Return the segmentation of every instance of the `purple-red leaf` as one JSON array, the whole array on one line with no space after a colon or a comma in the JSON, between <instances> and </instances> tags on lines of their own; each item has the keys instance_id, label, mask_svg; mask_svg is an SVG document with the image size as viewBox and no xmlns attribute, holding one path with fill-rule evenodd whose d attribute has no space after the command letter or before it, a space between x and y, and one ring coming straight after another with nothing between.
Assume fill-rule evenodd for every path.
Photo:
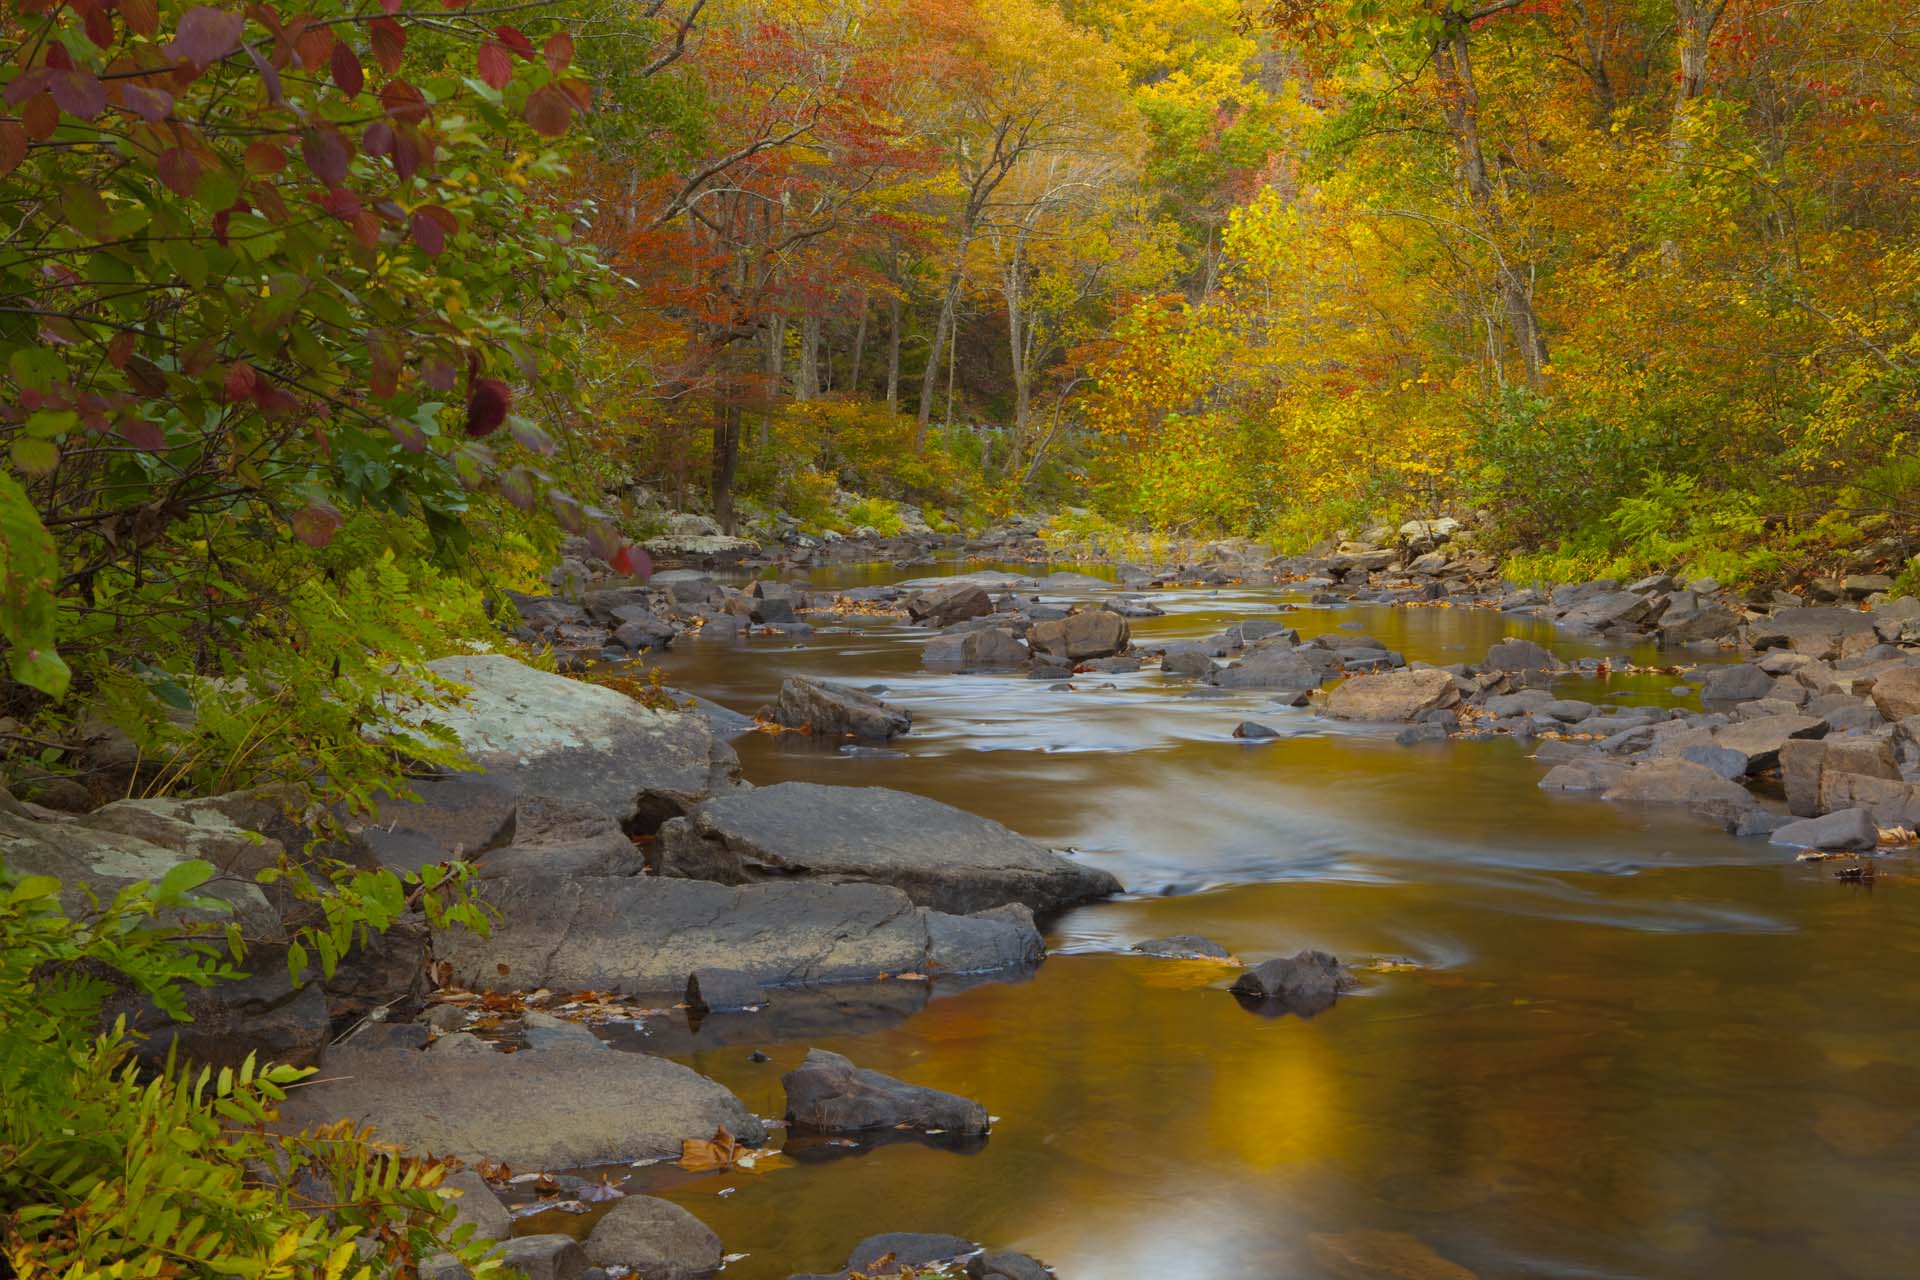
<instances>
[{"instance_id":1,"label":"purple-red leaf","mask_svg":"<svg viewBox=\"0 0 1920 1280\"><path fill-rule=\"evenodd\" d=\"M334 44L330 57L330 68L332 79L341 92L350 98L357 97L365 86L365 77L359 59L351 47L344 41L339 41Z\"/></svg>"},{"instance_id":2,"label":"purple-red leaf","mask_svg":"<svg viewBox=\"0 0 1920 1280\"><path fill-rule=\"evenodd\" d=\"M121 101L126 108L139 116L148 123L158 123L171 115L175 103L172 95L163 90L127 82L120 87Z\"/></svg>"},{"instance_id":3,"label":"purple-red leaf","mask_svg":"<svg viewBox=\"0 0 1920 1280\"><path fill-rule=\"evenodd\" d=\"M416 212L411 216L410 225L413 238L421 250L430 257L437 257L445 250L446 233L437 220L421 212Z\"/></svg>"},{"instance_id":4,"label":"purple-red leaf","mask_svg":"<svg viewBox=\"0 0 1920 1280\"><path fill-rule=\"evenodd\" d=\"M523 467L516 466L499 477L499 488L510 503L523 510L530 509L535 501L535 486L531 474Z\"/></svg>"},{"instance_id":5,"label":"purple-red leaf","mask_svg":"<svg viewBox=\"0 0 1920 1280\"><path fill-rule=\"evenodd\" d=\"M156 170L163 183L171 190L182 196L192 196L201 168L201 163L196 155L184 148L173 148L161 153L156 161Z\"/></svg>"},{"instance_id":6,"label":"purple-red leaf","mask_svg":"<svg viewBox=\"0 0 1920 1280\"><path fill-rule=\"evenodd\" d=\"M526 122L539 134L549 137L557 137L566 133L570 123L573 106L571 98L555 85L549 84L538 89L528 98L523 112Z\"/></svg>"},{"instance_id":7,"label":"purple-red leaf","mask_svg":"<svg viewBox=\"0 0 1920 1280\"><path fill-rule=\"evenodd\" d=\"M9 174L23 162L28 154L29 142L25 130L15 122L0 122L0 178Z\"/></svg>"},{"instance_id":8,"label":"purple-red leaf","mask_svg":"<svg viewBox=\"0 0 1920 1280\"><path fill-rule=\"evenodd\" d=\"M498 430L504 422L511 403L511 391L504 382L489 378L480 378L472 382L467 406L466 433L471 437L484 437Z\"/></svg>"},{"instance_id":9,"label":"purple-red leaf","mask_svg":"<svg viewBox=\"0 0 1920 1280\"><path fill-rule=\"evenodd\" d=\"M395 131L392 125L382 118L370 123L363 133L361 142L363 150L370 155L381 157L387 156L393 151L395 144Z\"/></svg>"},{"instance_id":10,"label":"purple-red leaf","mask_svg":"<svg viewBox=\"0 0 1920 1280\"><path fill-rule=\"evenodd\" d=\"M0 97L7 105L17 105L46 90L56 72L54 68L42 66L26 71L8 83Z\"/></svg>"},{"instance_id":11,"label":"purple-red leaf","mask_svg":"<svg viewBox=\"0 0 1920 1280\"><path fill-rule=\"evenodd\" d=\"M650 557L644 549L629 544L623 546L607 561L618 573L628 576L636 576L644 579L650 577L653 570L653 565Z\"/></svg>"},{"instance_id":12,"label":"purple-red leaf","mask_svg":"<svg viewBox=\"0 0 1920 1280\"><path fill-rule=\"evenodd\" d=\"M522 446L537 454L544 456L554 454L557 446L550 436L534 423L526 418L517 415L510 418L508 423L511 434Z\"/></svg>"},{"instance_id":13,"label":"purple-red leaf","mask_svg":"<svg viewBox=\"0 0 1920 1280\"><path fill-rule=\"evenodd\" d=\"M405 29L390 17L376 19L368 25L375 59L388 74L397 71L403 61L406 38Z\"/></svg>"},{"instance_id":14,"label":"purple-red leaf","mask_svg":"<svg viewBox=\"0 0 1920 1280\"><path fill-rule=\"evenodd\" d=\"M550 71L557 76L570 64L574 53L574 43L571 35L564 31L551 34L544 43L543 50L544 58Z\"/></svg>"},{"instance_id":15,"label":"purple-red leaf","mask_svg":"<svg viewBox=\"0 0 1920 1280\"><path fill-rule=\"evenodd\" d=\"M56 104L64 111L80 119L92 120L106 109L105 87L95 75L79 70L66 70L55 73L51 80L49 87Z\"/></svg>"},{"instance_id":16,"label":"purple-red leaf","mask_svg":"<svg viewBox=\"0 0 1920 1280\"><path fill-rule=\"evenodd\" d=\"M238 46L240 34L244 26L244 17L240 14L200 5L182 15L174 38L165 48L166 56L181 59L203 68L233 52Z\"/></svg>"},{"instance_id":17,"label":"purple-red leaf","mask_svg":"<svg viewBox=\"0 0 1920 1280\"><path fill-rule=\"evenodd\" d=\"M395 418L388 421L388 429L402 449L408 453L419 454L424 453L428 446L428 440L424 432L415 424L403 419Z\"/></svg>"},{"instance_id":18,"label":"purple-red leaf","mask_svg":"<svg viewBox=\"0 0 1920 1280\"><path fill-rule=\"evenodd\" d=\"M306 131L302 137L301 147L303 157L314 176L329 187L339 186L346 179L351 158L351 146L343 135L330 126L321 126Z\"/></svg>"}]
</instances>

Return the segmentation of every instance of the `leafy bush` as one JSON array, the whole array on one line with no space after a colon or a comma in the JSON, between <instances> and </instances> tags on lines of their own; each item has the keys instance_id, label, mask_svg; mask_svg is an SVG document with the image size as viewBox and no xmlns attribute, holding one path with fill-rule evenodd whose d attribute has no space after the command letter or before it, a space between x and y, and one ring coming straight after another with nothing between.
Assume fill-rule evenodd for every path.
<instances>
[{"instance_id":1,"label":"leafy bush","mask_svg":"<svg viewBox=\"0 0 1920 1280\"><path fill-rule=\"evenodd\" d=\"M898 510L898 504L885 498L875 497L865 497L857 500L848 506L845 516L846 523L853 529L869 527L882 537L898 536L903 530L904 525Z\"/></svg>"},{"instance_id":2,"label":"leafy bush","mask_svg":"<svg viewBox=\"0 0 1920 1280\"><path fill-rule=\"evenodd\" d=\"M411 1276L414 1263L450 1248L478 1275L496 1269L466 1226L454 1230L452 1204L436 1192L446 1166L404 1157L347 1124L292 1136L270 1131L274 1107L309 1070L245 1062L240 1069L176 1068L144 1078L132 1061L123 1021L96 1033L105 999L124 982L176 1017L185 1016L180 987L235 977L240 948L173 922L180 913L224 905L193 894L215 870L204 862L183 862L158 883L132 885L95 911L71 918L59 906L59 882L44 876L13 878L0 866L0 1093L0 1258L20 1276L56 1275L78 1280L127 1275L354 1279Z\"/></svg>"}]
</instances>

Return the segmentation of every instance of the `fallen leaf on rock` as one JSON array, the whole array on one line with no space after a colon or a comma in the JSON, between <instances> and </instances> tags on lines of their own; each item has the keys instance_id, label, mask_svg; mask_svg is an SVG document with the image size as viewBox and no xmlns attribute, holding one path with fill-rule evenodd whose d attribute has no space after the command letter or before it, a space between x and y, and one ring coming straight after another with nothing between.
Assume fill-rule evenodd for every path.
<instances>
[{"instance_id":1,"label":"fallen leaf on rock","mask_svg":"<svg viewBox=\"0 0 1920 1280\"><path fill-rule=\"evenodd\" d=\"M1920 843L1920 835L1912 828L1905 826L1897 826L1889 828L1877 828L1877 842L1882 847L1897 847L1910 846Z\"/></svg>"}]
</instances>

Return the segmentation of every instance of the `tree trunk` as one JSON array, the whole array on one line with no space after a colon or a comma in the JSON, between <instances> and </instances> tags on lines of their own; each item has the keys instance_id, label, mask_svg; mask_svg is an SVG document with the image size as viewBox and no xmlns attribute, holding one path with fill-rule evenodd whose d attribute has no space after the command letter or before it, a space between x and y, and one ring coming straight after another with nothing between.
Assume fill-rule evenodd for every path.
<instances>
[{"instance_id":1,"label":"tree trunk","mask_svg":"<svg viewBox=\"0 0 1920 1280\"><path fill-rule=\"evenodd\" d=\"M947 339L954 321L954 307L960 303L960 278L966 262L966 248L962 248L952 271L947 277L947 292L941 296L941 316L933 326L933 340L927 344L927 362L920 372L920 415L914 433L914 449L920 449L927 439L927 422L933 421L933 391L938 388L941 375L941 355L947 354Z\"/></svg>"},{"instance_id":2,"label":"tree trunk","mask_svg":"<svg viewBox=\"0 0 1920 1280\"><path fill-rule=\"evenodd\" d=\"M886 401L890 415L898 412L900 383L902 338L902 307L898 292L889 292L889 316L890 322Z\"/></svg>"},{"instance_id":3,"label":"tree trunk","mask_svg":"<svg viewBox=\"0 0 1920 1280\"><path fill-rule=\"evenodd\" d=\"M847 384L848 391L858 394L870 306L869 292L863 287L860 294L859 315L851 347L849 376Z\"/></svg>"},{"instance_id":4,"label":"tree trunk","mask_svg":"<svg viewBox=\"0 0 1920 1280\"><path fill-rule=\"evenodd\" d=\"M784 360L785 317L775 316L765 330L767 346L764 356L763 368L767 378L766 407L760 418L757 443L763 448L769 447L773 420L777 410Z\"/></svg>"},{"instance_id":5,"label":"tree trunk","mask_svg":"<svg viewBox=\"0 0 1920 1280\"><path fill-rule=\"evenodd\" d=\"M1514 344L1519 350L1530 387L1541 388L1548 356L1546 343L1533 305L1531 271L1510 259L1499 242L1505 221L1486 161L1479 130L1477 90L1473 78L1469 44L1470 27L1464 14L1450 13L1445 34L1435 48L1435 65L1442 91L1442 111L1459 160L1462 179L1470 204L1483 220L1496 257L1496 283Z\"/></svg>"},{"instance_id":6,"label":"tree trunk","mask_svg":"<svg viewBox=\"0 0 1920 1280\"><path fill-rule=\"evenodd\" d=\"M741 409L737 403L732 403L727 383L724 379L717 393L713 429L713 441L710 495L716 518L725 533L731 536L735 528L732 488L737 470L740 437Z\"/></svg>"},{"instance_id":7,"label":"tree trunk","mask_svg":"<svg viewBox=\"0 0 1920 1280\"><path fill-rule=\"evenodd\" d=\"M819 389L819 363L820 321L817 316L808 315L801 318L799 361L795 379L794 394L796 401L806 402L817 397Z\"/></svg>"}]
</instances>

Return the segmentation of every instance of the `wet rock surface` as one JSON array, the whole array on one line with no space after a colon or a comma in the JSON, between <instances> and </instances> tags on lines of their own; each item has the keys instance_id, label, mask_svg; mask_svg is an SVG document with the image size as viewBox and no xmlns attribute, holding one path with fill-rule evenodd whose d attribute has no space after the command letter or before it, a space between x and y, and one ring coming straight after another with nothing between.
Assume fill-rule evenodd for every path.
<instances>
[{"instance_id":1,"label":"wet rock surface","mask_svg":"<svg viewBox=\"0 0 1920 1280\"><path fill-rule=\"evenodd\" d=\"M901 1128L984 1135L990 1126L987 1110L974 1101L949 1093L910 1084L858 1067L843 1056L816 1048L809 1051L804 1062L781 1078L786 1095L786 1116L790 1123L808 1130L831 1133Z\"/></svg>"},{"instance_id":2,"label":"wet rock surface","mask_svg":"<svg viewBox=\"0 0 1920 1280\"><path fill-rule=\"evenodd\" d=\"M790 782L730 794L696 807L686 818L668 823L659 834L658 867L661 874L733 884L800 877L841 884L886 884L899 888L920 905L961 915L1016 901L1038 911L1054 910L1120 891L1112 875L1066 859L992 821L914 794L893 790Z\"/></svg>"}]
</instances>

